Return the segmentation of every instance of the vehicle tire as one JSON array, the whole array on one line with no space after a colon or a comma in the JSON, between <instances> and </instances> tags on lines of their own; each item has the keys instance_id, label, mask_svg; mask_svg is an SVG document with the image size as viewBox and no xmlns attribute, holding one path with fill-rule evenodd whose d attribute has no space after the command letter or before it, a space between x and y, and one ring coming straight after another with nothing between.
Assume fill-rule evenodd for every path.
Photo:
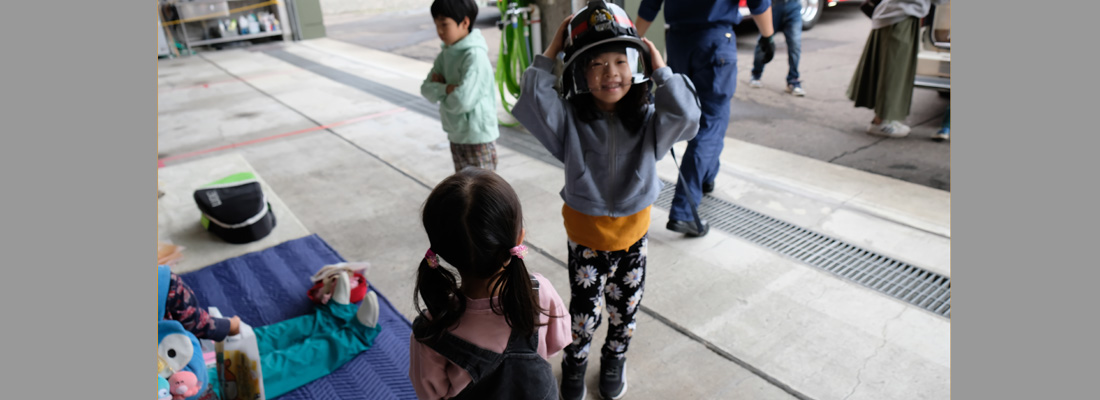
<instances>
[{"instance_id":1,"label":"vehicle tire","mask_svg":"<svg viewBox=\"0 0 1100 400\"><path fill-rule=\"evenodd\" d=\"M812 29L820 19L824 9L822 0L801 0L802 10L803 32Z\"/></svg>"}]
</instances>

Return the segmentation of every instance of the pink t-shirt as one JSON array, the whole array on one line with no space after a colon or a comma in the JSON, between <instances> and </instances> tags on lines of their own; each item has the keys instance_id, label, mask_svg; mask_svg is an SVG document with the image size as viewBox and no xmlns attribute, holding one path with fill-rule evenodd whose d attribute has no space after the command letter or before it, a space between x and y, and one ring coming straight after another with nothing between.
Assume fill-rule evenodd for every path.
<instances>
[{"instance_id":1,"label":"pink t-shirt","mask_svg":"<svg viewBox=\"0 0 1100 400\"><path fill-rule=\"evenodd\" d=\"M419 399L443 399L457 396L471 381L471 377L467 372L427 346L411 337L410 344L410 363L409 376ZM460 319L457 328L451 328L451 333L468 342L488 350L500 353L505 350L511 331L505 320L504 316L496 314L490 309L490 299L468 299L466 311ZM543 314L539 320L545 325L539 328L538 354L547 359L556 354L572 341L568 310L550 282L540 274L531 273L540 282L539 297L540 306L551 316L561 316L555 319Z\"/></svg>"}]
</instances>

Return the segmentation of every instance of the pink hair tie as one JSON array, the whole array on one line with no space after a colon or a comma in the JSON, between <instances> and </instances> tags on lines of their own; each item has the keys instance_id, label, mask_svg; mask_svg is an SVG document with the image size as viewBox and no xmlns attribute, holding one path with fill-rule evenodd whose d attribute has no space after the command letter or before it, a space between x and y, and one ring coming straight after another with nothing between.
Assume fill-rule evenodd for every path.
<instances>
[{"instance_id":1,"label":"pink hair tie","mask_svg":"<svg viewBox=\"0 0 1100 400\"><path fill-rule=\"evenodd\" d=\"M528 252L527 246L521 244L514 247L510 249L510 254L521 259L525 258Z\"/></svg>"},{"instance_id":2,"label":"pink hair tie","mask_svg":"<svg viewBox=\"0 0 1100 400\"><path fill-rule=\"evenodd\" d=\"M438 256L429 248L426 253L424 257L428 264L430 268L434 269L438 267L439 263Z\"/></svg>"}]
</instances>

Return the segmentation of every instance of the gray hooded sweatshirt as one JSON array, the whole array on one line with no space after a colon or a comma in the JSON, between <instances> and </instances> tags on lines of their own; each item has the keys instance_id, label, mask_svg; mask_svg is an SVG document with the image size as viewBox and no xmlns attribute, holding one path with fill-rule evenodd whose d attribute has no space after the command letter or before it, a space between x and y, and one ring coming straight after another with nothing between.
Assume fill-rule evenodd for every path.
<instances>
[{"instance_id":1,"label":"gray hooded sweatshirt","mask_svg":"<svg viewBox=\"0 0 1100 400\"><path fill-rule=\"evenodd\" d=\"M587 123L580 121L571 103L561 98L554 86L558 79L552 71L555 60L537 54L535 59L522 78L521 95L511 112L549 151L553 156L565 164L565 185L560 195L568 206L586 215L620 217L632 215L655 203L662 185L656 173L656 165L677 141L692 139L697 134L701 114L699 102L692 82L685 76L673 73L669 66L655 70L652 77L657 87L653 103L647 106L644 122L639 132L628 132L618 118L603 114L603 118Z\"/></svg>"}]
</instances>

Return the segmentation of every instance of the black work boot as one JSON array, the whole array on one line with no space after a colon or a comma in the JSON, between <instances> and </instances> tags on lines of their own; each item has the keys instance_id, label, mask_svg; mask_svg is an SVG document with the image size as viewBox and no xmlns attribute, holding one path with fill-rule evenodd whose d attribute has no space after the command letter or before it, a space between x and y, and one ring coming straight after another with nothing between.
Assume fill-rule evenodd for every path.
<instances>
[{"instance_id":1,"label":"black work boot","mask_svg":"<svg viewBox=\"0 0 1100 400\"><path fill-rule=\"evenodd\" d=\"M705 194L712 193L715 187L715 183L712 181L710 182L703 182L702 187L702 192Z\"/></svg>"},{"instance_id":2,"label":"black work boot","mask_svg":"<svg viewBox=\"0 0 1100 400\"><path fill-rule=\"evenodd\" d=\"M599 388L601 396L605 399L620 399L625 395L627 388L627 381L625 373L625 357L621 358L611 358L601 357Z\"/></svg>"},{"instance_id":3,"label":"black work boot","mask_svg":"<svg viewBox=\"0 0 1100 400\"><path fill-rule=\"evenodd\" d=\"M560 391L560 398L564 400L583 400L586 396L585 379L585 373L587 365L587 359L584 363L577 365L572 363L568 357L563 357L562 366L562 377Z\"/></svg>"},{"instance_id":4,"label":"black work boot","mask_svg":"<svg viewBox=\"0 0 1100 400\"><path fill-rule=\"evenodd\" d=\"M666 225L666 229L677 232L683 233L692 237L698 237L706 235L709 231L709 225L706 220L701 220L702 224L701 228L696 225L695 221L683 221L670 219Z\"/></svg>"}]
</instances>

